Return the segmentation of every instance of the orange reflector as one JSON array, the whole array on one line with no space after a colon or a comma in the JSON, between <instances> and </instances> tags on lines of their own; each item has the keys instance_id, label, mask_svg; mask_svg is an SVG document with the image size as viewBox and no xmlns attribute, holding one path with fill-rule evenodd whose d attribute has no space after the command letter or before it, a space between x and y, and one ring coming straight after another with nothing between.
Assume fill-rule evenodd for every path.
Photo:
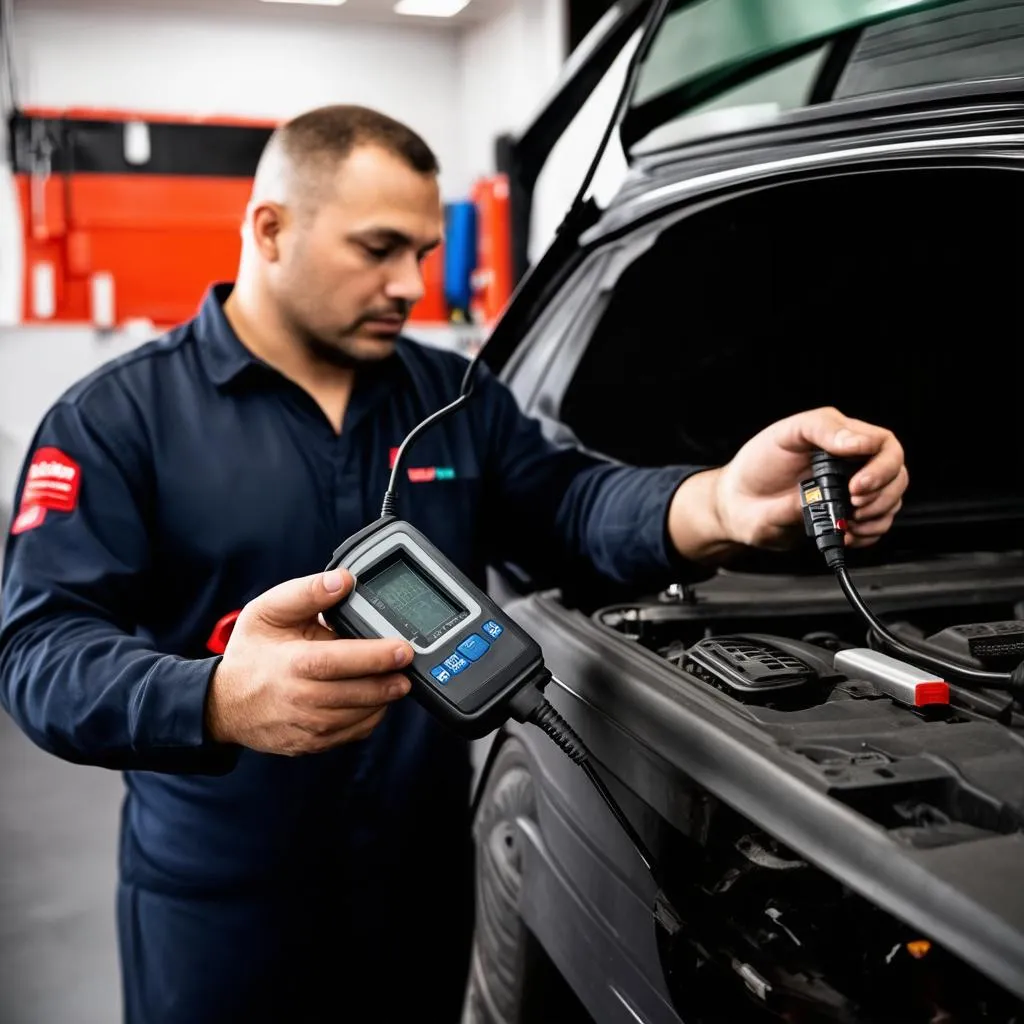
<instances>
[{"instance_id":1,"label":"orange reflector","mask_svg":"<svg viewBox=\"0 0 1024 1024\"><path fill-rule=\"evenodd\" d=\"M906 948L910 955L916 959L921 959L928 954L931 948L931 943L927 940L915 940L907 943Z\"/></svg>"}]
</instances>

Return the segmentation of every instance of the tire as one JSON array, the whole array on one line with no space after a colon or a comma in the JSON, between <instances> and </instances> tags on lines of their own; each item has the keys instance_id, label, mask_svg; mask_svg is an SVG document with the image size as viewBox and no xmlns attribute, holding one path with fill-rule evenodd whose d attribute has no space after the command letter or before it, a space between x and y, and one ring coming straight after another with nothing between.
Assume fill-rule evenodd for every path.
<instances>
[{"instance_id":1,"label":"tire","mask_svg":"<svg viewBox=\"0 0 1024 1024\"><path fill-rule=\"evenodd\" d=\"M558 1020L560 1024L593 1024L591 1019L518 914L518 906L522 883L522 841L516 822L519 817L537 821L534 782L525 749L517 739L505 739L494 760L480 802L475 824L476 846L476 916L466 1000L461 1024L534 1024L542 1020Z\"/></svg>"}]
</instances>

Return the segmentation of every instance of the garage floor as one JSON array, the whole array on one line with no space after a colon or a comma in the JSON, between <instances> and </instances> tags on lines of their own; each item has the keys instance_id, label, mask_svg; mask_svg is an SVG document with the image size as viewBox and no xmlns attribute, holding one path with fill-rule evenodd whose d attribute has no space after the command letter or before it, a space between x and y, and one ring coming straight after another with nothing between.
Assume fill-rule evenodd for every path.
<instances>
[{"instance_id":1,"label":"garage floor","mask_svg":"<svg viewBox=\"0 0 1024 1024\"><path fill-rule=\"evenodd\" d=\"M0 1024L114 1024L122 1018L114 919L114 899L116 842L122 786L120 774L67 764L35 748L0 709ZM474 766L479 772L491 737L473 746Z\"/></svg>"},{"instance_id":2,"label":"garage floor","mask_svg":"<svg viewBox=\"0 0 1024 1024\"><path fill-rule=\"evenodd\" d=\"M122 1018L114 922L114 894L117 827L122 788L120 774L66 764L34 747L0 710L0 1024L114 1024Z\"/></svg>"}]
</instances>

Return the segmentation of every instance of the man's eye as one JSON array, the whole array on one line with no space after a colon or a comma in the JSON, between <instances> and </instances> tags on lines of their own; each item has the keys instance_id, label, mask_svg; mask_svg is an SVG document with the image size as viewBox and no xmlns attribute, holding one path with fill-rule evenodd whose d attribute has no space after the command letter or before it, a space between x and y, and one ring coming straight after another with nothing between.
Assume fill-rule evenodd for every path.
<instances>
[{"instance_id":1,"label":"man's eye","mask_svg":"<svg viewBox=\"0 0 1024 1024\"><path fill-rule=\"evenodd\" d=\"M378 260L386 259L391 254L391 250L388 246L383 248L366 245L364 248L371 257Z\"/></svg>"}]
</instances>

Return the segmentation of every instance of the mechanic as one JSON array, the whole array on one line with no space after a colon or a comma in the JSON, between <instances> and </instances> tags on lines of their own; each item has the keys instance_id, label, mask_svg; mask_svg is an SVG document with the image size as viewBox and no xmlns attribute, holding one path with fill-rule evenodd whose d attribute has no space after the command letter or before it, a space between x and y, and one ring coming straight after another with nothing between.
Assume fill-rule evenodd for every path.
<instances>
[{"instance_id":1,"label":"mechanic","mask_svg":"<svg viewBox=\"0 0 1024 1024\"><path fill-rule=\"evenodd\" d=\"M396 641L333 640L317 615L346 594L351 578L321 571L336 544L377 517L394 450L413 426L457 395L466 360L402 338L403 323L422 292L421 261L442 239L437 159L420 137L394 120L365 108L335 105L301 115L274 133L260 161L244 221L242 254L234 283L212 285L195 319L103 367L71 388L47 411L25 460L4 565L0 673L3 704L32 741L61 759L125 772L117 910L126 1021L148 1024L281 1021L458 1021L467 972L473 898L469 750L404 695L409 646ZM795 485L808 469L811 448L872 457L853 480L855 544L871 544L890 527L907 482L901 446L890 432L826 408L808 410L765 428L722 467L631 468L548 442L497 378L483 370L472 402L418 441L397 495L399 510L482 586L487 562L501 560L569 576L584 567L612 580L659 587L748 545L782 548L802 533Z\"/></svg>"}]
</instances>

